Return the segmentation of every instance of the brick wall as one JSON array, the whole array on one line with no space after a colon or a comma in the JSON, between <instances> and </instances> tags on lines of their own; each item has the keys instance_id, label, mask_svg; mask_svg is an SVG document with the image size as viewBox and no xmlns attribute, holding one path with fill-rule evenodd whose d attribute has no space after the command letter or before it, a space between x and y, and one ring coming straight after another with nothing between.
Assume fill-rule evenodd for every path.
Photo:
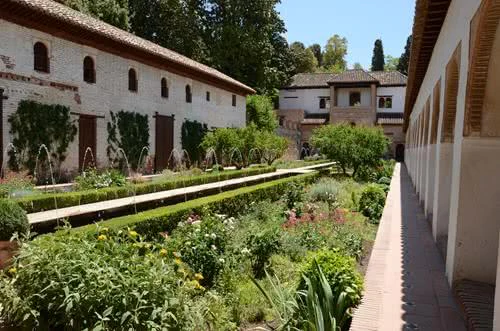
<instances>
[{"instance_id":1,"label":"brick wall","mask_svg":"<svg viewBox=\"0 0 500 331\"><path fill-rule=\"evenodd\" d=\"M0 19L0 74L0 88L6 89L4 93L9 99L4 101L3 121L4 125L4 150L11 139L9 132L8 116L16 111L19 101L25 99L51 104L61 104L70 107L72 112L100 115L106 118L97 120L97 160L102 167L106 165L107 132L106 127L110 111L117 112L121 110L133 111L148 115L150 131L150 149L154 154L155 146L155 124L153 115L157 112L163 115L175 115L174 134L174 147L181 148L181 126L185 118L205 123L210 127L240 127L245 125L246 97L238 95L236 108L232 106L232 93L194 80L82 45L76 44L39 31L25 28ZM50 59L50 75L33 71L33 44L40 41L48 46ZM83 82L83 60L86 55L94 58L96 72L96 85ZM78 168L78 134L69 148L68 157L63 166L69 169ZM128 71L131 67L137 71L138 83L138 93L128 92ZM160 81L164 77L168 80L169 99L161 98L161 88ZM185 102L185 84L191 84L193 97L191 105ZM207 90L211 95L210 102L206 101ZM79 116L72 116L76 121Z\"/></svg>"}]
</instances>

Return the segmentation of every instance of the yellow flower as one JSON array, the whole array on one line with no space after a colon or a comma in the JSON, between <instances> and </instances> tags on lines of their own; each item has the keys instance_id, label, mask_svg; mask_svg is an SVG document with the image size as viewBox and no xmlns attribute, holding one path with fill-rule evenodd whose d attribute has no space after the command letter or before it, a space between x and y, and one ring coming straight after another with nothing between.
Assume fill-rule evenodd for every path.
<instances>
[{"instance_id":1,"label":"yellow flower","mask_svg":"<svg viewBox=\"0 0 500 331\"><path fill-rule=\"evenodd\" d=\"M177 265L181 265L182 264L182 260L178 258L174 259L174 261Z\"/></svg>"},{"instance_id":2,"label":"yellow flower","mask_svg":"<svg viewBox=\"0 0 500 331\"><path fill-rule=\"evenodd\" d=\"M196 280L203 280L204 278L202 274L200 273L196 273L194 276Z\"/></svg>"},{"instance_id":3,"label":"yellow flower","mask_svg":"<svg viewBox=\"0 0 500 331\"><path fill-rule=\"evenodd\" d=\"M101 229L101 232L108 232L109 230L109 228L105 227Z\"/></svg>"},{"instance_id":4,"label":"yellow flower","mask_svg":"<svg viewBox=\"0 0 500 331\"><path fill-rule=\"evenodd\" d=\"M138 233L137 232L132 230L133 231L129 231L129 235L134 238L138 236Z\"/></svg>"},{"instance_id":5,"label":"yellow flower","mask_svg":"<svg viewBox=\"0 0 500 331\"><path fill-rule=\"evenodd\" d=\"M13 267L9 269L9 273L11 274L15 274L17 271L18 270L14 267Z\"/></svg>"},{"instance_id":6,"label":"yellow flower","mask_svg":"<svg viewBox=\"0 0 500 331\"><path fill-rule=\"evenodd\" d=\"M167 251L166 249L161 249L160 252L161 257L162 256L166 256L168 252Z\"/></svg>"},{"instance_id":7,"label":"yellow flower","mask_svg":"<svg viewBox=\"0 0 500 331\"><path fill-rule=\"evenodd\" d=\"M105 235L99 235L98 238L98 240L102 241L107 240L107 236Z\"/></svg>"}]
</instances>

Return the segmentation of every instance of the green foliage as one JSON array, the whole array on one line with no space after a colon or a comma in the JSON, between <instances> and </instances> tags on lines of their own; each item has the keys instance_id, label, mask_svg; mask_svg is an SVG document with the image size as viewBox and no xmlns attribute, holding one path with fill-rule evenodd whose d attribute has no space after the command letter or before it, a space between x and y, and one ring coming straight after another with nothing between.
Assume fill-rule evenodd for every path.
<instances>
[{"instance_id":1,"label":"green foliage","mask_svg":"<svg viewBox=\"0 0 500 331\"><path fill-rule=\"evenodd\" d=\"M127 183L126 178L120 171L116 170L106 170L100 173L97 169L93 168L87 170L80 175L75 178L75 184L78 190L87 190L104 188L109 187L124 187Z\"/></svg>"},{"instance_id":2,"label":"green foliage","mask_svg":"<svg viewBox=\"0 0 500 331\"><path fill-rule=\"evenodd\" d=\"M397 70L401 73L408 76L408 69L411 51L412 43L412 35L410 35L407 39L407 40L404 51L400 57L399 64L398 62Z\"/></svg>"},{"instance_id":3,"label":"green foliage","mask_svg":"<svg viewBox=\"0 0 500 331\"><path fill-rule=\"evenodd\" d=\"M247 120L248 124L252 123L256 125L260 130L272 132L278 127L278 121L275 114L273 107L273 103L270 97L265 95L252 95L247 97L246 105L247 115Z\"/></svg>"},{"instance_id":4,"label":"green foliage","mask_svg":"<svg viewBox=\"0 0 500 331\"><path fill-rule=\"evenodd\" d=\"M373 127L354 127L344 124L334 125L323 126L314 130L311 140L314 146L318 148L330 159L337 162L345 174L349 168L353 168L353 175L354 177L361 166L376 166L385 153L388 147L388 140L385 136L381 128Z\"/></svg>"},{"instance_id":5,"label":"green foliage","mask_svg":"<svg viewBox=\"0 0 500 331\"><path fill-rule=\"evenodd\" d=\"M201 163L204 157L203 152L200 146L208 130L207 124L203 123L203 124L196 121L185 120L182 125L181 132L182 130L182 148L187 151L188 154L192 163L196 162Z\"/></svg>"},{"instance_id":6,"label":"green foliage","mask_svg":"<svg viewBox=\"0 0 500 331\"><path fill-rule=\"evenodd\" d=\"M375 184L369 184L363 191L360 198L359 203L359 211L365 216L369 218L372 222L377 223L379 222L382 215L385 204L386 196L384 190L381 185Z\"/></svg>"},{"instance_id":7,"label":"green foliage","mask_svg":"<svg viewBox=\"0 0 500 331\"><path fill-rule=\"evenodd\" d=\"M262 151L262 158L268 165L272 165L274 161L282 157L286 151L288 147L288 142L286 138L279 136L272 132L263 131L258 133L257 138L256 145L259 150Z\"/></svg>"},{"instance_id":8,"label":"green foliage","mask_svg":"<svg viewBox=\"0 0 500 331\"><path fill-rule=\"evenodd\" d=\"M212 287L223 268L225 263L224 256L228 242L228 232L225 225L220 218L207 216L200 219L194 216L190 216L186 221L179 222L177 227L168 243L169 250L180 254L180 258L195 272L201 274L203 278L200 283L207 287Z\"/></svg>"},{"instance_id":9,"label":"green foliage","mask_svg":"<svg viewBox=\"0 0 500 331\"><path fill-rule=\"evenodd\" d=\"M321 46L318 44L314 44L307 48L310 50L311 50L316 59L318 67L323 65L323 55Z\"/></svg>"},{"instance_id":10,"label":"green foliage","mask_svg":"<svg viewBox=\"0 0 500 331\"><path fill-rule=\"evenodd\" d=\"M100 20L125 30L128 30L128 0L56 0L74 9L90 15Z\"/></svg>"},{"instance_id":11,"label":"green foliage","mask_svg":"<svg viewBox=\"0 0 500 331\"><path fill-rule=\"evenodd\" d=\"M160 330L166 328L174 330L186 329L193 317L197 315L192 295L204 293L195 276L183 265L178 266L174 264L174 257L165 253L161 246L142 242L137 233L125 231L116 233L109 232L105 229L100 229L84 237L72 234L66 230L54 235L40 237L30 242L23 243L19 256L10 270L0 275L0 317L12 325L30 329L139 329Z\"/></svg>"},{"instance_id":12,"label":"green foliage","mask_svg":"<svg viewBox=\"0 0 500 331\"><path fill-rule=\"evenodd\" d=\"M302 185L300 183L296 182L291 182L286 186L288 186L286 191L284 197L285 202L288 209L292 209L296 207L298 203L302 202L304 197L303 189L304 189Z\"/></svg>"},{"instance_id":13,"label":"green foliage","mask_svg":"<svg viewBox=\"0 0 500 331\"><path fill-rule=\"evenodd\" d=\"M17 233L21 235L27 233L29 229L29 224L28 219L26 213L15 201L8 199L0 199L0 241L6 241L10 240L13 234Z\"/></svg>"},{"instance_id":14,"label":"green foliage","mask_svg":"<svg viewBox=\"0 0 500 331\"><path fill-rule=\"evenodd\" d=\"M385 58L385 63L384 70L387 71L396 71L398 67L400 59L396 57L393 57L389 55L388 54Z\"/></svg>"},{"instance_id":15,"label":"green foliage","mask_svg":"<svg viewBox=\"0 0 500 331\"><path fill-rule=\"evenodd\" d=\"M344 71L347 67L347 63L345 57L347 54L347 46L348 44L347 39L335 34L328 41L325 47L325 51L323 55L323 65L327 71L338 72Z\"/></svg>"},{"instance_id":16,"label":"green foliage","mask_svg":"<svg viewBox=\"0 0 500 331\"><path fill-rule=\"evenodd\" d=\"M265 276L265 270L268 264L269 264L269 260L273 254L277 253L281 246L280 236L277 230L266 230L256 233L251 233L246 241L247 247L249 247L250 252L252 261L252 268L254 276L259 279Z\"/></svg>"},{"instance_id":17,"label":"green foliage","mask_svg":"<svg viewBox=\"0 0 500 331\"><path fill-rule=\"evenodd\" d=\"M315 71L318 65L318 62L312 50L308 48L306 49L303 43L299 42L295 42L290 45L290 51L292 56L293 64L295 68L293 74L304 73L310 73Z\"/></svg>"},{"instance_id":18,"label":"green foliage","mask_svg":"<svg viewBox=\"0 0 500 331\"><path fill-rule=\"evenodd\" d=\"M372 59L371 70L374 71L383 71L385 66L385 59L382 40L378 38L375 42L374 47Z\"/></svg>"},{"instance_id":19,"label":"green foliage","mask_svg":"<svg viewBox=\"0 0 500 331\"><path fill-rule=\"evenodd\" d=\"M2 179L0 176L0 198L15 197L19 195L23 195L29 192L32 192L33 188L34 188L33 177L27 174L27 172L7 172Z\"/></svg>"},{"instance_id":20,"label":"green foliage","mask_svg":"<svg viewBox=\"0 0 500 331\"><path fill-rule=\"evenodd\" d=\"M16 112L10 115L8 120L11 126L10 132L13 137L13 144L16 148L9 151L9 165L11 169L17 170L24 167L32 173L36 170L40 173L40 169L35 169L37 156L41 145L45 143L50 153L50 161L55 169L59 169L62 162L66 159L68 146L74 139L77 132L77 128L70 117L70 108L59 105L49 105L43 104L33 101L22 100L19 104ZM44 164L48 157L45 152L40 153L40 162Z\"/></svg>"},{"instance_id":21,"label":"green foliage","mask_svg":"<svg viewBox=\"0 0 500 331\"><path fill-rule=\"evenodd\" d=\"M98 190L94 189L72 192L39 194L34 196L23 197L15 200L29 213L33 213L53 209L56 207L61 208L115 199L164 191L225 180L267 173L276 171L274 167L267 167L265 168L253 168L241 170L226 171L218 173L206 173L197 175L193 174L169 176L161 180L136 184L132 186L128 186L103 188Z\"/></svg>"},{"instance_id":22,"label":"green foliage","mask_svg":"<svg viewBox=\"0 0 500 331\"><path fill-rule=\"evenodd\" d=\"M113 164L118 162L123 169L125 160L123 155L118 151L122 148L125 153L132 169L137 169L141 152L144 147L149 147L149 131L148 116L134 112L122 111L116 113L110 112L111 121L107 123L108 140L107 154L109 159Z\"/></svg>"},{"instance_id":23,"label":"green foliage","mask_svg":"<svg viewBox=\"0 0 500 331\"><path fill-rule=\"evenodd\" d=\"M228 163L232 153L235 148L239 148L241 145L241 140L238 134L237 129L231 128L220 128L215 130L208 133L204 138L201 144L202 149L206 151L212 149L215 151L216 159L217 163L223 165Z\"/></svg>"},{"instance_id":24,"label":"green foliage","mask_svg":"<svg viewBox=\"0 0 500 331\"><path fill-rule=\"evenodd\" d=\"M340 254L334 251L321 251L313 256L305 265L303 271L305 277L313 277L316 272L317 272L316 263L320 266L330 286L333 293L339 294L345 291L346 295L345 301L348 307L355 307L360 303L363 286L362 278L356 268L356 262L354 258L348 257ZM304 278L300 283L298 289L301 290L306 290L308 286Z\"/></svg>"},{"instance_id":25,"label":"green foliage","mask_svg":"<svg viewBox=\"0 0 500 331\"><path fill-rule=\"evenodd\" d=\"M332 179L326 178L321 180L310 187L309 196L312 201L320 201L325 202L328 204L330 211L337 207L338 202L339 188L339 183Z\"/></svg>"},{"instance_id":26,"label":"green foliage","mask_svg":"<svg viewBox=\"0 0 500 331\"><path fill-rule=\"evenodd\" d=\"M390 185L390 179L393 175L394 169L396 162L393 160L380 160L377 165L371 166L364 166L360 167L356 175L356 180L360 181L371 182L379 182L383 178L389 179L379 184L385 184Z\"/></svg>"}]
</instances>

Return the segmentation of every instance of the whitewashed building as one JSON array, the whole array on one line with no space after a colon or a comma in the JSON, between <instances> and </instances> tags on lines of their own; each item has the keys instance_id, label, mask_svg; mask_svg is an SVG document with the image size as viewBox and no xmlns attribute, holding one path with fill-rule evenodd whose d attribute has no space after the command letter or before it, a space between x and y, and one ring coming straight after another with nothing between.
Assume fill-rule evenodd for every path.
<instances>
[{"instance_id":1,"label":"whitewashed building","mask_svg":"<svg viewBox=\"0 0 500 331\"><path fill-rule=\"evenodd\" d=\"M368 72L364 70L348 70L340 74L326 73L305 73L294 76L291 84L281 89L279 99L279 110L280 122L285 126L290 122L299 122L302 134L302 143L308 141L314 128L329 123L349 123L357 125L381 125L385 133L392 139L391 154L402 161L404 152L403 115L406 90L407 76L395 71L387 72Z\"/></svg>"},{"instance_id":2,"label":"whitewashed building","mask_svg":"<svg viewBox=\"0 0 500 331\"><path fill-rule=\"evenodd\" d=\"M46 104L58 104L69 107L79 131L75 140L70 145L64 167L74 169L80 167L84 152L90 146L100 166L109 162L106 153L108 132L106 128L110 118L110 112L129 111L148 115L150 135L149 149L156 157L156 169L163 169L173 148L181 146L181 125L187 119L205 123L209 127L240 127L245 125L246 95L254 93L253 89L211 68L112 26L50 0L0 0L0 156L4 156L4 151L12 140L8 119L16 110L21 100L31 100Z\"/></svg>"}]
</instances>

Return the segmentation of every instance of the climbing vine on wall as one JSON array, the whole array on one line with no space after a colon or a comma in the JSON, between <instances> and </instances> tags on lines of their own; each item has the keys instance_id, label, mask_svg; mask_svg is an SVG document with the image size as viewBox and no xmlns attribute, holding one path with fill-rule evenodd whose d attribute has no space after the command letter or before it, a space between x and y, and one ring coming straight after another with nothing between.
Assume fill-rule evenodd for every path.
<instances>
[{"instance_id":1,"label":"climbing vine on wall","mask_svg":"<svg viewBox=\"0 0 500 331\"><path fill-rule=\"evenodd\" d=\"M137 113L122 110L117 113L110 112L111 121L107 123L108 139L107 156L112 164L117 164L121 167L125 166L123 153L119 152L121 148L125 153L132 169L137 169L142 150L145 147L149 148L149 131L148 116ZM147 156L148 152L144 151L143 157Z\"/></svg>"},{"instance_id":2,"label":"climbing vine on wall","mask_svg":"<svg viewBox=\"0 0 500 331\"><path fill-rule=\"evenodd\" d=\"M50 153L50 160L55 170L59 170L62 162L66 159L68 147L75 137L77 132L77 128L73 120L71 120L69 107L58 105L49 105L40 103L33 101L24 100L19 103L17 111L9 116L10 132L13 137L13 144L16 149L9 149L9 168L17 170L21 168L27 168L32 174L35 169L38 154L41 167L46 167L47 154L43 151L39 154L40 146L45 144Z\"/></svg>"},{"instance_id":3,"label":"climbing vine on wall","mask_svg":"<svg viewBox=\"0 0 500 331\"><path fill-rule=\"evenodd\" d=\"M186 150L190 157L192 162L201 162L203 157L202 152L200 145L208 130L207 124L195 121L185 120L182 125L182 138L182 148Z\"/></svg>"}]
</instances>

